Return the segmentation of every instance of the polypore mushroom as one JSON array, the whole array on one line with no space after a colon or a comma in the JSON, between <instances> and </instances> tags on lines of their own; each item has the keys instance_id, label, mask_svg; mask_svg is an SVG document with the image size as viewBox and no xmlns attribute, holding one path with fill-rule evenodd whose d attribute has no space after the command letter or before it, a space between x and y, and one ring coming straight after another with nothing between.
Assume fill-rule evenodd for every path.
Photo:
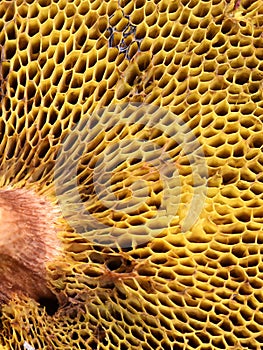
<instances>
[{"instance_id":1,"label":"polypore mushroom","mask_svg":"<svg viewBox=\"0 0 263 350\"><path fill-rule=\"evenodd\" d=\"M188 215L193 216L188 204L195 189L192 161L187 158L181 143L173 141L166 122L159 130L151 128L144 133L141 122L122 127L123 119L111 129L107 127L112 115L103 123L89 123L93 130L97 124L98 134L91 134L86 122L83 127L91 142L83 159L76 162L76 170L83 217L88 212L97 220L93 226L80 220L78 211L75 216L74 196L66 205L68 217L77 225L78 233L71 227L62 233L64 261L49 265L52 285L66 300L54 317L49 317L36 303L18 298L3 306L0 321L0 348L9 349L81 349L113 350L138 349L146 350L165 349L259 349L263 348L263 139L263 0L82 0L0 0L0 188L10 183L16 187L31 186L42 191L54 187L54 156L78 120L93 120L94 111L100 116L101 108L133 102L162 107L181 118L183 130L190 129L201 143L209 173L206 203L198 221L183 234L181 223ZM36 194L13 190L14 196L5 189L1 201L1 300L8 300L15 293L23 293L38 298L49 293L44 263L58 253L52 248L59 244L53 235L53 209L44 201L42 205ZM175 212L174 203L166 208L172 220L163 221L166 229L148 243L133 239L138 246L127 247L128 239L112 229L111 234L124 249L115 251L110 246L102 247L89 241L92 228L97 235L98 222L112 228L126 229L136 235L141 226L149 236L156 232L152 219L163 210L162 198L172 198L164 193L171 189L147 161L138 162L136 157L129 161L129 151L120 166L117 161L98 200L96 179L104 186L104 173L97 170L103 159L110 160L113 151L133 139L156 142L175 163L181 180L178 187L179 210ZM122 210L135 193L133 184L142 178L148 184L146 200L132 212ZM70 172L72 158L63 156L68 163L64 173ZM25 209L23 215L19 211L19 192ZM29 223L34 233L35 243L29 239ZM47 207L50 215L48 219L43 213ZM20 228L25 238L15 234ZM65 190L72 188L61 181ZM66 150L78 143L72 142ZM115 207L109 205L112 197Z\"/></svg>"}]
</instances>

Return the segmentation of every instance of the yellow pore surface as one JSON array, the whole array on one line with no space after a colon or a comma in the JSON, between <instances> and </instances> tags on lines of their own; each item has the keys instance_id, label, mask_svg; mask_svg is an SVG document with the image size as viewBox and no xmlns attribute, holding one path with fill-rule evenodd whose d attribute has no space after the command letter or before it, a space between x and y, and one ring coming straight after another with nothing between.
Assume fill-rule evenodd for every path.
<instances>
[{"instance_id":1,"label":"yellow pore surface","mask_svg":"<svg viewBox=\"0 0 263 350\"><path fill-rule=\"evenodd\" d=\"M149 137L167 152L176 165L181 187L181 200L177 211L158 236L140 245L131 240L130 248L103 246L90 241L84 226L81 233L72 226L60 231L65 253L62 257L48 266L51 285L62 305L52 316L33 300L16 298L2 309L0 340L4 349L89 349L93 350L134 349L152 350L203 349L261 349L263 345L263 264L262 260L263 186L262 124L263 114L263 4L261 0L226 1L222 0L139 0L135 1L67 0L2 0L0 4L1 94L0 139L0 186L25 187L45 196L55 203L54 168L56 156L63 139L79 120L87 118L96 110L109 105L130 102L152 104L179 116L192 132L202 147L208 171L206 199L198 220L188 231L182 233L181 226L193 188L191 169L178 144L161 128L148 134L149 128L128 124L123 127L109 130L101 123L101 133L88 149L78 168L78 178L84 203L93 216L109 226L130 230L143 227L150 234L154 228L151 221L162 201L163 181L143 157L137 163L128 160L112 174L111 189L121 203L133 196L129 188L134 180L143 179L150 187L149 196L135 212L111 211L97 201L91 179L96 158L105 153L107 147L138 136Z\"/></svg>"}]
</instances>

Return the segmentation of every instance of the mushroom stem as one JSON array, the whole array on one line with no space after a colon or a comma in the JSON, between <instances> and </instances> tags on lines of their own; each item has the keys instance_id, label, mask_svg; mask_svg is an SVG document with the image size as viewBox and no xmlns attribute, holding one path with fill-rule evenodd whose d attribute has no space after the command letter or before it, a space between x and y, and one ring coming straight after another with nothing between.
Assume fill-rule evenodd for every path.
<instances>
[{"instance_id":1,"label":"mushroom stem","mask_svg":"<svg viewBox=\"0 0 263 350\"><path fill-rule=\"evenodd\" d=\"M37 300L44 298L51 298L55 296L49 289L47 285L47 280L46 263L57 256L60 250L60 245L55 226L57 215L56 211L46 199L38 196L32 191L24 189L5 189L0 191L0 298L0 303L7 302L16 294L23 294Z\"/></svg>"}]
</instances>

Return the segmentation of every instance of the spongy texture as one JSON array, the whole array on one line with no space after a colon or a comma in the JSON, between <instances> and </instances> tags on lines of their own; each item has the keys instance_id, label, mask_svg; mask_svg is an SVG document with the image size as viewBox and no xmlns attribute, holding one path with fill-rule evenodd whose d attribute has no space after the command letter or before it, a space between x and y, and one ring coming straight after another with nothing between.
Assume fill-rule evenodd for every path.
<instances>
[{"instance_id":1,"label":"spongy texture","mask_svg":"<svg viewBox=\"0 0 263 350\"><path fill-rule=\"evenodd\" d=\"M263 263L262 258L263 226L263 152L263 4L261 0L226 1L222 0L134 1L1 0L0 5L1 90L0 149L1 159L0 186L27 187L45 196L55 203L54 166L57 153L63 139L80 119L86 118L99 108L126 102L153 104L178 115L191 130L202 146L208 171L206 200L198 221L186 232L182 232L180 222L185 216L184 206L187 202L192 184L189 165L184 157L180 157L180 146L169 142L166 133L154 135L160 145L168 144L169 156L177 163L182 189L182 200L177 214L159 236L140 246L132 245L130 249L103 247L88 240L85 229L80 233L70 227L61 233L65 255L49 265L50 282L61 303L61 308L51 316L36 301L16 299L2 309L0 338L3 346L12 349L21 349L25 343L37 349L141 349L146 350L209 349L261 349L263 345ZM144 180L151 182L153 200L132 220L130 216L111 217L100 208L94 208L94 216L101 214L106 221L130 227L143 223L151 230L151 211L158 206L158 195L162 190L159 177L141 164L125 164L119 178L115 178L113 189L124 201L129 186L128 179L144 176ZM124 130L121 136L113 137L106 128L80 165L78 175L89 210L93 208L88 199L92 190L89 180L92 172L92 159L105 149L105 144L135 137L140 129Z\"/></svg>"}]
</instances>

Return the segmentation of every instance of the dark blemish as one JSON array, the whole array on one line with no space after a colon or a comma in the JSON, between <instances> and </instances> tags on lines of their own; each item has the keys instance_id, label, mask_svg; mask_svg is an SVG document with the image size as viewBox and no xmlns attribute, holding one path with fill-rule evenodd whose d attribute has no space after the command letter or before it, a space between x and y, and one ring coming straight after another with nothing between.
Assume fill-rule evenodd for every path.
<instances>
[{"instance_id":1,"label":"dark blemish","mask_svg":"<svg viewBox=\"0 0 263 350\"><path fill-rule=\"evenodd\" d=\"M136 43L138 47L138 52L140 52L140 46L142 39L140 39L136 38L136 26L130 23L130 18L127 14L126 16L123 12L123 17L127 19L128 20L128 24L127 25L124 29L120 31L121 30L118 31L114 25L114 27L108 26L107 30L109 34L108 41L109 47L117 47L120 53L124 53L126 58L130 61L131 58L129 54L129 50L132 44ZM116 44L114 38L115 40L115 33L121 33L122 37L120 41ZM113 17L111 15L109 18ZM131 40L126 40L129 39Z\"/></svg>"}]
</instances>

